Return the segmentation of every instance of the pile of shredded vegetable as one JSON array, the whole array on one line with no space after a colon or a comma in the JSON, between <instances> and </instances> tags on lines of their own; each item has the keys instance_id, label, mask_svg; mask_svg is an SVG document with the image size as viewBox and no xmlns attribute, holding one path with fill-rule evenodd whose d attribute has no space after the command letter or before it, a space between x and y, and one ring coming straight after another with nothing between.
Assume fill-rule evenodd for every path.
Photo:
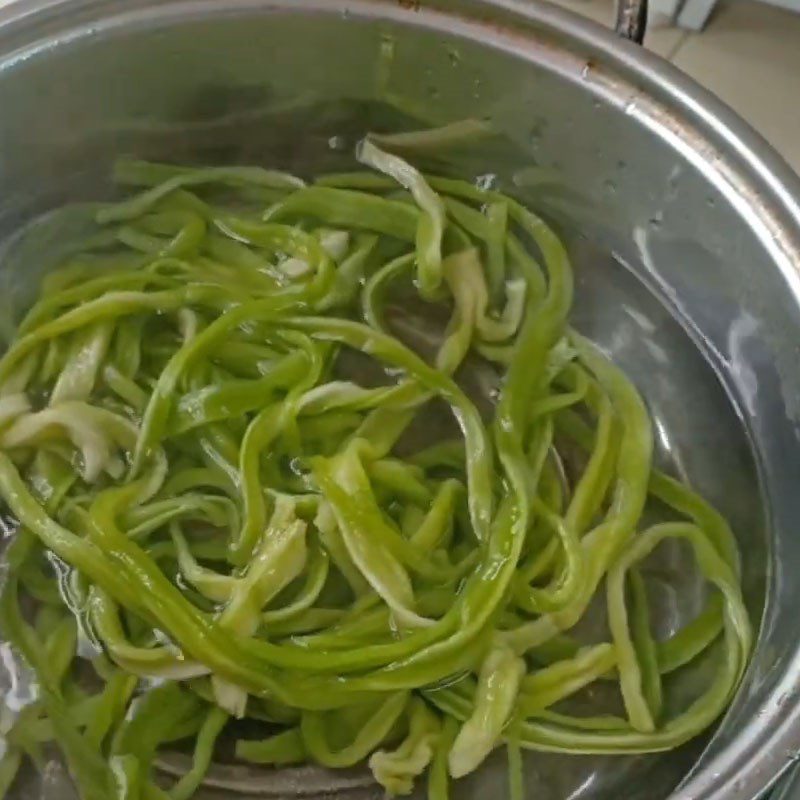
<instances>
[{"instance_id":1,"label":"pile of shredded vegetable","mask_svg":"<svg viewBox=\"0 0 800 800\"><path fill-rule=\"evenodd\" d=\"M425 772L430 800L446 799L450 781L476 770L495 747L508 746L511 797L523 797L520 750L614 754L668 751L703 731L726 709L745 669L752 633L740 591L736 543L724 519L691 489L653 468L651 420L638 391L620 370L568 324L573 288L568 254L548 224L508 196L455 179L424 175L399 156L409 139L367 136L356 153L365 171L325 175L312 182L258 167L191 168L127 160L119 163L114 178L137 193L97 210L98 231L48 277L0 363L0 494L18 530L6 551L0 629L35 674L37 693L26 706L3 710L0 798L10 789L24 760L40 767L56 744L83 800L184 800L193 796L221 749L238 761L277 766L310 762L337 769L365 762L389 795L405 795ZM641 563L666 538L686 541L710 587L706 609L688 626L662 641L654 635ZM723 649L713 679L689 706L675 713L663 680L713 646ZM595 682L618 688L619 712L579 717L570 703ZM159 754L179 746L193 751L192 767L171 786L157 768ZM604 607L608 624L598 643L583 644L573 631L591 605ZM422 308L441 323L426 347L412 347L415 314ZM473 364L493 377L489 403L464 388ZM663 521L644 524L645 505Z\"/></svg>"}]
</instances>

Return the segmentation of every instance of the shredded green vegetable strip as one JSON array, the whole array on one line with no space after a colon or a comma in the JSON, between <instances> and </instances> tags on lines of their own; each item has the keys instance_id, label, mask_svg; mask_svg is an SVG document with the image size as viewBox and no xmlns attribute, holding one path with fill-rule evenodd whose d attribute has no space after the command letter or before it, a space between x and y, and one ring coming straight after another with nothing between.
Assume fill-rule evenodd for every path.
<instances>
[{"instance_id":1,"label":"shredded green vegetable strip","mask_svg":"<svg viewBox=\"0 0 800 800\"><path fill-rule=\"evenodd\" d=\"M449 782L476 769L493 749L508 741L511 794L523 797L520 748L573 753L639 753L675 748L713 723L729 702L747 665L752 633L740 591L735 541L724 519L689 488L653 469L650 419L636 387L598 349L568 326L573 277L565 248L544 221L509 197L450 178L428 177L391 150L394 138L366 138L356 154L374 173L327 175L312 183L262 168L192 168L124 160L115 178L141 192L96 212L103 234L48 277L0 363L0 494L17 525L0 604L1 632L35 673L39 694L24 708L6 704L0 794L5 797L25 761L42 768L42 747L57 743L82 799L187 800L196 793L233 718L251 717L264 731L234 743L239 761L277 766L311 761L334 768L366 762L389 794L407 794L427 771L430 800L446 800ZM666 538L686 541L709 585L708 606L694 622L662 642L651 629L645 559ZM680 669L720 640L723 652L715 678L689 707L674 715L663 675ZM626 716L574 717L559 704L597 681L618 683ZM153 778L159 751L178 741L193 753L190 770L166 791ZM595 597L608 605L607 640L584 645L570 633ZM494 369L497 399L491 414L461 387L475 360ZM647 504L664 515L657 525L641 523ZM450 321L427 335L419 318L442 319ZM431 410L437 404L451 410L451 428ZM413 151L414 135L396 140L399 152Z\"/></svg>"}]
</instances>

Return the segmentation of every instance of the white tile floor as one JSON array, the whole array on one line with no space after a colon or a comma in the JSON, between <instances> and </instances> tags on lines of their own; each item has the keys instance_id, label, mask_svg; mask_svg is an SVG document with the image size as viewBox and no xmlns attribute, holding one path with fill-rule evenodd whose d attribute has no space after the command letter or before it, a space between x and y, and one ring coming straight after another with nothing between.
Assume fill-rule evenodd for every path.
<instances>
[{"instance_id":1,"label":"white tile floor","mask_svg":"<svg viewBox=\"0 0 800 800\"><path fill-rule=\"evenodd\" d=\"M715 93L748 121L778 150L795 170L800 174L800 15L751 0L724 0L717 7L704 31L698 33L679 30L658 19L652 20L645 42L647 47L672 62ZM559 4L608 26L612 16L613 0L553 0Z\"/></svg>"}]
</instances>

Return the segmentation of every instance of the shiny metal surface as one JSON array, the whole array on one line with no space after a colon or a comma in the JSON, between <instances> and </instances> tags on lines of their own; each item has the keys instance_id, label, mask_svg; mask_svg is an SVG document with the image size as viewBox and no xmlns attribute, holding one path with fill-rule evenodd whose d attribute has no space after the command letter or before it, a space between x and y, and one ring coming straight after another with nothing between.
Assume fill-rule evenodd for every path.
<instances>
[{"instance_id":1,"label":"shiny metal surface","mask_svg":"<svg viewBox=\"0 0 800 800\"><path fill-rule=\"evenodd\" d=\"M776 787L768 800L798 800L800 797L800 772L795 767Z\"/></svg>"},{"instance_id":2,"label":"shiny metal surface","mask_svg":"<svg viewBox=\"0 0 800 800\"><path fill-rule=\"evenodd\" d=\"M519 0L428 0L422 3L363 0L54 0L24 0L0 7L0 239L63 201L104 197L109 164L119 152L172 160L261 162L306 171L347 164L349 147L367 128L401 128L412 118L436 124L468 116L488 116L503 137L471 158L446 160L440 167L497 182L554 219L570 242L580 288L574 323L598 341L637 380L656 418L660 458L717 503L732 521L743 550L745 594L762 631L746 684L710 742L698 741L677 753L627 759L532 756L528 763L528 792L539 800L663 800L755 800L800 749L800 646L798 640L800 475L800 180L727 108L662 61L595 25L543 3ZM659 618L666 631L690 618L705 591L678 550L665 553L652 577L663 585ZM6 260L0 267L2 314L18 314L46 257L17 270ZM502 796L502 758L457 787L458 799ZM285 798L303 792L303 780L285 786ZM236 796L208 788L207 798ZM237 796L259 796L252 783ZM263 776L263 785L276 787L277 776ZM25 797L48 795L30 788Z\"/></svg>"}]
</instances>

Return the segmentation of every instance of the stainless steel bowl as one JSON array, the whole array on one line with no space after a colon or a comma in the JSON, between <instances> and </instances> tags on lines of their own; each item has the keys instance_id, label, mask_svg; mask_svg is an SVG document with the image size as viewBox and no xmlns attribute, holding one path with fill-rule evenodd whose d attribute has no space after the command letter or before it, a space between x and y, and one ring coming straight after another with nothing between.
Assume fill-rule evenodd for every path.
<instances>
[{"instance_id":1,"label":"stainless steel bowl","mask_svg":"<svg viewBox=\"0 0 800 800\"><path fill-rule=\"evenodd\" d=\"M798 647L800 464L800 182L760 138L727 108L664 62L597 26L543 3L516 0L58 0L22 0L0 7L0 236L9 235L30 219L68 200L106 195L110 160L120 152L179 160L266 162L304 171L347 163L349 146L367 129L407 126L412 118L435 124L470 116L489 116L503 141L438 167L502 183L558 222L569 241L580 285L574 322L596 339L639 383L655 416L660 458L716 502L733 522L743 551L745 596L762 629L751 669L733 707L713 735L675 753L624 759L532 756L527 763L530 793L541 800L601 798L701 800L754 800L795 757L800 745L800 651ZM665 553L652 578L663 582L659 621L666 632L692 615L704 589L677 550ZM45 241L39 258L20 259L7 250L0 272L5 325L22 309L37 273L50 265ZM459 798L498 796L498 770L492 766L458 788ZM280 786L272 775L251 780L250 797ZM292 792L311 788L300 776Z\"/></svg>"},{"instance_id":2,"label":"stainless steel bowl","mask_svg":"<svg viewBox=\"0 0 800 800\"><path fill-rule=\"evenodd\" d=\"M777 786L771 796L771 800L796 800L800 795L800 773L795 769Z\"/></svg>"}]
</instances>

